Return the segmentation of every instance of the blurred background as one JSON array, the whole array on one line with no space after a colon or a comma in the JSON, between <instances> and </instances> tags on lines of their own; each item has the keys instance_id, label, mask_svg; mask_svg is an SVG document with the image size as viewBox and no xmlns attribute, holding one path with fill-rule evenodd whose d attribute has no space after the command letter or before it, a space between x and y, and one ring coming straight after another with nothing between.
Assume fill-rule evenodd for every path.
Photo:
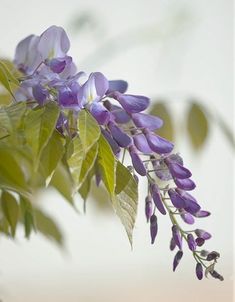
<instances>
[{"instance_id":1,"label":"blurred background","mask_svg":"<svg viewBox=\"0 0 235 302\"><path fill-rule=\"evenodd\" d=\"M124 79L128 81L130 93L149 95L156 105L151 109L166 119L165 135L176 142L176 149L184 157L186 166L190 167L197 185L195 196L201 203L204 208L212 212L212 216L204 220L198 220L197 226L213 233L213 237L207 245L208 249L220 251L221 255L217 269L226 277L224 282L209 279L199 282L194 275L195 265L190 253L185 256L176 273L172 273L173 254L169 251L170 225L168 217L159 217L159 235L155 245L150 247L149 230L144 218L144 200L146 188L144 183L140 183L139 212L134 234L134 250L130 248L126 234L121 224L106 201L106 197L94 191L87 203L87 215L76 213L57 192L41 192L35 199L57 223L61 233L52 234L55 240L46 240L41 234L33 235L29 241L24 239L23 230L19 233L16 241L0 238L0 300L4 302L79 301L85 302L128 301L197 301L233 301L233 276L234 232L233 225L234 205L234 180L233 169L234 145L230 129L234 129L233 80L233 0L137 0L111 0L94 1L90 0L46 1L25 0L21 1L0 0L0 57L13 58L15 47L20 40L31 33L40 34L52 24L59 25L65 28L71 40L71 54L79 68L88 72L101 71L110 79ZM197 121L198 129L193 128L191 120ZM77 203L81 205L82 201L78 196Z\"/></svg>"}]
</instances>

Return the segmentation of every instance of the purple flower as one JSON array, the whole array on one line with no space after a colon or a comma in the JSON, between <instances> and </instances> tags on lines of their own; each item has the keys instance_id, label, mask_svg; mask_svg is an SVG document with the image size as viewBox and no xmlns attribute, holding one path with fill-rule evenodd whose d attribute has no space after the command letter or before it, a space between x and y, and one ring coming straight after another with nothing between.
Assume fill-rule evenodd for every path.
<instances>
[{"instance_id":1,"label":"purple flower","mask_svg":"<svg viewBox=\"0 0 235 302\"><path fill-rule=\"evenodd\" d=\"M177 184L177 187L183 190L189 191L195 189L196 186L194 182L190 179L180 179L176 178L174 179L176 186Z\"/></svg>"},{"instance_id":2,"label":"purple flower","mask_svg":"<svg viewBox=\"0 0 235 302\"><path fill-rule=\"evenodd\" d=\"M176 192L181 196L182 196L185 201L185 206L184 208L185 210L193 215L199 211L200 210L200 206L198 204L196 200L193 196L186 192L177 188L176 187Z\"/></svg>"},{"instance_id":3,"label":"purple flower","mask_svg":"<svg viewBox=\"0 0 235 302\"><path fill-rule=\"evenodd\" d=\"M181 258L182 260L183 252L181 250L177 252L174 258L173 263L173 271L175 271L177 267L180 262Z\"/></svg>"},{"instance_id":4,"label":"purple flower","mask_svg":"<svg viewBox=\"0 0 235 302\"><path fill-rule=\"evenodd\" d=\"M59 117L57 121L56 128L60 133L63 133L64 132L64 128L68 129L68 120L63 113L60 113Z\"/></svg>"},{"instance_id":5,"label":"purple flower","mask_svg":"<svg viewBox=\"0 0 235 302\"><path fill-rule=\"evenodd\" d=\"M27 74L31 74L37 67L42 61L41 57L37 50L38 43L39 41L39 37L34 35L31 35L20 41L16 48L14 62L18 69L24 73Z\"/></svg>"},{"instance_id":6,"label":"purple flower","mask_svg":"<svg viewBox=\"0 0 235 302\"><path fill-rule=\"evenodd\" d=\"M203 238L205 240L209 240L212 236L210 233L201 229L197 229L196 228L195 233L199 238Z\"/></svg>"},{"instance_id":7,"label":"purple flower","mask_svg":"<svg viewBox=\"0 0 235 302\"><path fill-rule=\"evenodd\" d=\"M174 178L183 179L185 179L191 177L192 175L190 171L178 163L170 162L166 158L166 163L170 171L170 172Z\"/></svg>"},{"instance_id":8,"label":"purple flower","mask_svg":"<svg viewBox=\"0 0 235 302\"><path fill-rule=\"evenodd\" d=\"M112 138L111 134L106 130L102 129L102 134L103 134L105 138L108 142L111 147L114 154L117 155L119 154L121 150L119 146L116 141Z\"/></svg>"},{"instance_id":9,"label":"purple flower","mask_svg":"<svg viewBox=\"0 0 235 302\"><path fill-rule=\"evenodd\" d=\"M168 192L169 195L172 203L176 208L181 209L179 208L184 208L185 206L185 201L175 190L171 189L169 189Z\"/></svg>"},{"instance_id":10,"label":"purple flower","mask_svg":"<svg viewBox=\"0 0 235 302\"><path fill-rule=\"evenodd\" d=\"M178 228L176 225L173 225L172 228L172 235L175 242L179 249L182 250L182 238Z\"/></svg>"},{"instance_id":11,"label":"purple flower","mask_svg":"<svg viewBox=\"0 0 235 302\"><path fill-rule=\"evenodd\" d=\"M174 238L172 237L170 241L170 250L173 251L175 249L176 245Z\"/></svg>"},{"instance_id":12,"label":"purple flower","mask_svg":"<svg viewBox=\"0 0 235 302\"><path fill-rule=\"evenodd\" d=\"M204 210L200 210L193 215L198 218L202 218L210 216L212 214L209 212Z\"/></svg>"},{"instance_id":13,"label":"purple flower","mask_svg":"<svg viewBox=\"0 0 235 302\"><path fill-rule=\"evenodd\" d=\"M137 152L136 148L132 145L129 148L129 153L131 157L132 163L134 167L136 172L142 176L146 176L147 172L145 167Z\"/></svg>"},{"instance_id":14,"label":"purple flower","mask_svg":"<svg viewBox=\"0 0 235 302\"><path fill-rule=\"evenodd\" d=\"M121 93L125 93L128 87L128 83L126 81L120 80L111 80L113 81L109 81L109 87L107 93L108 94L112 92L117 91Z\"/></svg>"},{"instance_id":15,"label":"purple flower","mask_svg":"<svg viewBox=\"0 0 235 302\"><path fill-rule=\"evenodd\" d=\"M220 256L220 254L218 252L214 251L212 252L210 252L207 256L206 260L209 261L215 260L219 258Z\"/></svg>"},{"instance_id":16,"label":"purple flower","mask_svg":"<svg viewBox=\"0 0 235 302\"><path fill-rule=\"evenodd\" d=\"M123 94L118 92L114 92L109 95L109 96L117 100L125 110L129 113L137 113L145 110L149 105L149 98L148 98L144 96L137 95Z\"/></svg>"},{"instance_id":17,"label":"purple flower","mask_svg":"<svg viewBox=\"0 0 235 302\"><path fill-rule=\"evenodd\" d=\"M133 113L132 115L132 119L137 128L146 128L152 131L153 131L162 127L163 123L163 122L159 117L143 113Z\"/></svg>"},{"instance_id":18,"label":"purple flower","mask_svg":"<svg viewBox=\"0 0 235 302\"><path fill-rule=\"evenodd\" d=\"M196 275L199 280L202 280L203 276L203 268L201 263L197 262L196 267Z\"/></svg>"},{"instance_id":19,"label":"purple flower","mask_svg":"<svg viewBox=\"0 0 235 302\"><path fill-rule=\"evenodd\" d=\"M193 216L189 213L182 209L180 211L180 215L183 221L186 223L191 225L194 224L195 221Z\"/></svg>"},{"instance_id":20,"label":"purple flower","mask_svg":"<svg viewBox=\"0 0 235 302\"><path fill-rule=\"evenodd\" d=\"M104 125L108 123L110 119L110 112L106 109L102 103L98 102L93 102L90 107L90 111L91 113L95 118L100 125Z\"/></svg>"},{"instance_id":21,"label":"purple flower","mask_svg":"<svg viewBox=\"0 0 235 302\"><path fill-rule=\"evenodd\" d=\"M93 72L95 73L91 73L88 79L82 86L78 92L78 98L81 102L83 105L90 104L88 103L99 101L105 94L108 88L108 81L107 79L102 73L98 72Z\"/></svg>"},{"instance_id":22,"label":"purple flower","mask_svg":"<svg viewBox=\"0 0 235 302\"><path fill-rule=\"evenodd\" d=\"M195 251L196 247L196 243L192 234L188 234L187 236L187 240L188 246L191 251Z\"/></svg>"},{"instance_id":23,"label":"purple flower","mask_svg":"<svg viewBox=\"0 0 235 302\"><path fill-rule=\"evenodd\" d=\"M172 143L165 139L161 137L146 129L145 129L144 133L146 136L146 138L150 147L152 150L153 151L159 154L161 154L170 153L173 149L174 145Z\"/></svg>"},{"instance_id":24,"label":"purple flower","mask_svg":"<svg viewBox=\"0 0 235 302\"><path fill-rule=\"evenodd\" d=\"M53 72L58 74L64 71L66 65L70 65L72 62L72 58L70 56L66 56L62 58L54 58L46 62L50 68Z\"/></svg>"},{"instance_id":25,"label":"purple flower","mask_svg":"<svg viewBox=\"0 0 235 302\"><path fill-rule=\"evenodd\" d=\"M132 142L131 138L116 125L112 122L110 121L108 124L109 129L114 139L118 144L121 147L128 147L131 143Z\"/></svg>"},{"instance_id":26,"label":"purple flower","mask_svg":"<svg viewBox=\"0 0 235 302\"><path fill-rule=\"evenodd\" d=\"M157 218L156 215L153 214L150 218L150 230L151 240L151 244L154 244L158 230Z\"/></svg>"},{"instance_id":27,"label":"purple flower","mask_svg":"<svg viewBox=\"0 0 235 302\"><path fill-rule=\"evenodd\" d=\"M67 86L63 86L58 89L58 101L61 106L65 108L71 108L75 110L80 110L81 108L77 98L77 95L73 93L73 91Z\"/></svg>"},{"instance_id":28,"label":"purple flower","mask_svg":"<svg viewBox=\"0 0 235 302\"><path fill-rule=\"evenodd\" d=\"M149 221L149 220L153 213L153 209L152 198L151 200L150 196L147 196L145 200L145 215L148 223Z\"/></svg>"},{"instance_id":29,"label":"purple flower","mask_svg":"<svg viewBox=\"0 0 235 302\"><path fill-rule=\"evenodd\" d=\"M153 153L149 146L145 136L144 134L136 134L134 135L133 136L133 140L136 147L139 151L145 154L149 154Z\"/></svg>"},{"instance_id":30,"label":"purple flower","mask_svg":"<svg viewBox=\"0 0 235 302\"><path fill-rule=\"evenodd\" d=\"M34 86L33 86L32 90L33 96L38 102L41 105L43 105L49 96L49 94L48 90L41 85L42 84L38 84Z\"/></svg>"},{"instance_id":31,"label":"purple flower","mask_svg":"<svg viewBox=\"0 0 235 302\"><path fill-rule=\"evenodd\" d=\"M62 27L55 26L53 25L41 34L38 44L37 48L41 56L42 60L42 61L48 59L50 60L54 58L64 58L67 53L70 47L70 43L68 37L66 33Z\"/></svg>"},{"instance_id":32,"label":"purple flower","mask_svg":"<svg viewBox=\"0 0 235 302\"><path fill-rule=\"evenodd\" d=\"M151 184L150 187L150 191L155 205L161 214L166 215L166 211L162 201L161 195L158 187L156 184Z\"/></svg>"},{"instance_id":33,"label":"purple flower","mask_svg":"<svg viewBox=\"0 0 235 302\"><path fill-rule=\"evenodd\" d=\"M196 238L195 243L196 241L197 246L202 246L205 242L206 241L202 238Z\"/></svg>"},{"instance_id":34,"label":"purple flower","mask_svg":"<svg viewBox=\"0 0 235 302\"><path fill-rule=\"evenodd\" d=\"M115 122L119 124L124 124L129 122L131 118L129 114L122 108L119 106L111 104L110 102L106 100L104 103L104 106L111 112L113 117L114 117Z\"/></svg>"}]
</instances>

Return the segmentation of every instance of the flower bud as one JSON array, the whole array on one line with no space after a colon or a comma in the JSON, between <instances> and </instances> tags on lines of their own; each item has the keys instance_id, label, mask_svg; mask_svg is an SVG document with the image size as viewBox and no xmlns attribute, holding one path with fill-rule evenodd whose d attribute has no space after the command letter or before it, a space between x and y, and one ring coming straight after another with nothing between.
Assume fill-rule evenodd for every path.
<instances>
[{"instance_id":1,"label":"flower bud","mask_svg":"<svg viewBox=\"0 0 235 302\"><path fill-rule=\"evenodd\" d=\"M180 179L176 178L174 179L176 186L177 184L177 187L183 190L189 191L195 189L196 185L195 184L192 180L188 178L189 179Z\"/></svg>"},{"instance_id":2,"label":"flower bud","mask_svg":"<svg viewBox=\"0 0 235 302\"><path fill-rule=\"evenodd\" d=\"M198 237L203 239L205 240L209 240L212 236L210 233L205 231L201 229L197 229L196 228L195 233Z\"/></svg>"},{"instance_id":3,"label":"flower bud","mask_svg":"<svg viewBox=\"0 0 235 302\"><path fill-rule=\"evenodd\" d=\"M185 201L177 192L172 189L169 189L168 192L170 198L172 203L177 209L182 208L186 207L185 206Z\"/></svg>"},{"instance_id":4,"label":"flower bud","mask_svg":"<svg viewBox=\"0 0 235 302\"><path fill-rule=\"evenodd\" d=\"M224 280L223 276L219 274L219 273L214 270L210 272L211 276L216 279L220 279L218 280L222 281Z\"/></svg>"},{"instance_id":5,"label":"flower bud","mask_svg":"<svg viewBox=\"0 0 235 302\"><path fill-rule=\"evenodd\" d=\"M170 243L170 250L173 251L175 249L176 245L174 238L172 236Z\"/></svg>"},{"instance_id":6,"label":"flower bud","mask_svg":"<svg viewBox=\"0 0 235 302\"><path fill-rule=\"evenodd\" d=\"M182 250L182 238L179 231L178 227L175 225L173 225L172 228L172 235L175 242L179 249Z\"/></svg>"},{"instance_id":7,"label":"flower bud","mask_svg":"<svg viewBox=\"0 0 235 302\"><path fill-rule=\"evenodd\" d=\"M196 247L196 243L192 234L188 234L187 239L188 246L191 251L195 251Z\"/></svg>"},{"instance_id":8,"label":"flower bud","mask_svg":"<svg viewBox=\"0 0 235 302\"><path fill-rule=\"evenodd\" d=\"M155 214L153 214L150 218L150 231L151 239L151 243L152 245L155 241L155 240L158 230L157 218Z\"/></svg>"},{"instance_id":9,"label":"flower bud","mask_svg":"<svg viewBox=\"0 0 235 302\"><path fill-rule=\"evenodd\" d=\"M132 163L134 167L136 172L142 176L145 176L147 173L146 169L134 146L130 146L129 148L129 152L131 157Z\"/></svg>"},{"instance_id":10,"label":"flower bud","mask_svg":"<svg viewBox=\"0 0 235 302\"><path fill-rule=\"evenodd\" d=\"M158 187L156 184L151 184L150 188L152 197L153 197L153 200L155 205L161 214L166 215L166 211L162 201L161 195Z\"/></svg>"},{"instance_id":11,"label":"flower bud","mask_svg":"<svg viewBox=\"0 0 235 302\"><path fill-rule=\"evenodd\" d=\"M202 238L196 238L195 243L196 241L197 246L202 246L205 242L206 241Z\"/></svg>"},{"instance_id":12,"label":"flower bud","mask_svg":"<svg viewBox=\"0 0 235 302\"><path fill-rule=\"evenodd\" d=\"M151 198L148 195L145 200L145 213L147 221L148 223L149 221L149 220L153 213L153 206Z\"/></svg>"},{"instance_id":13,"label":"flower bud","mask_svg":"<svg viewBox=\"0 0 235 302\"><path fill-rule=\"evenodd\" d=\"M209 261L215 260L219 258L220 256L220 254L218 252L214 251L212 251L212 252L208 254L206 260Z\"/></svg>"},{"instance_id":14,"label":"flower bud","mask_svg":"<svg viewBox=\"0 0 235 302\"><path fill-rule=\"evenodd\" d=\"M203 276L203 269L202 264L198 262L196 266L196 275L199 280L202 280Z\"/></svg>"},{"instance_id":15,"label":"flower bud","mask_svg":"<svg viewBox=\"0 0 235 302\"><path fill-rule=\"evenodd\" d=\"M177 252L174 258L173 263L173 271L175 271L183 255L183 253L181 250Z\"/></svg>"}]
</instances>

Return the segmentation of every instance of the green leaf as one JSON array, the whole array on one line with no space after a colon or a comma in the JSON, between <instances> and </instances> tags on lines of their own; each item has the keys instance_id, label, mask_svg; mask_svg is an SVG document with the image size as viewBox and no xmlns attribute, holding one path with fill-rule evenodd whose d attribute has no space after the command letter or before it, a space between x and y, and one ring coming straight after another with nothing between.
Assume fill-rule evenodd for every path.
<instances>
[{"instance_id":1,"label":"green leaf","mask_svg":"<svg viewBox=\"0 0 235 302\"><path fill-rule=\"evenodd\" d=\"M6 128L0 126L0 139L2 139L10 135L9 134L9 133Z\"/></svg>"},{"instance_id":2,"label":"green leaf","mask_svg":"<svg viewBox=\"0 0 235 302\"><path fill-rule=\"evenodd\" d=\"M195 150L200 150L198 149L202 148L206 141L208 134L209 127L206 115L201 105L197 103L192 103L189 109L187 119L187 129L192 145L193 146Z\"/></svg>"},{"instance_id":3,"label":"green leaf","mask_svg":"<svg viewBox=\"0 0 235 302\"><path fill-rule=\"evenodd\" d=\"M78 126L79 134L83 148L84 152L86 153L98 140L100 136L100 128L97 122L86 109L80 111L78 119Z\"/></svg>"},{"instance_id":4,"label":"green leaf","mask_svg":"<svg viewBox=\"0 0 235 302\"><path fill-rule=\"evenodd\" d=\"M158 135L159 135L171 141L174 141L174 136L175 136L173 123L172 121L172 117L167 107L164 103L165 102L159 102L157 99L156 103L154 103L150 111L150 114L160 117L163 121L164 122L162 127L156 131Z\"/></svg>"},{"instance_id":5,"label":"green leaf","mask_svg":"<svg viewBox=\"0 0 235 302\"><path fill-rule=\"evenodd\" d=\"M43 171L42 174L43 174L45 178L50 177L51 177L58 164L62 158L63 155L65 150L63 145L62 136L56 131L54 131L47 145L43 151L42 154L40 162L40 166L41 166Z\"/></svg>"},{"instance_id":6,"label":"green leaf","mask_svg":"<svg viewBox=\"0 0 235 302\"><path fill-rule=\"evenodd\" d=\"M5 73L7 76L7 78L9 82L14 84L18 86L19 86L19 81L16 77L14 73L12 71L12 69L17 70L13 67L15 66L8 60L0 60L0 68L2 68L5 72ZM19 76L19 71L18 74Z\"/></svg>"},{"instance_id":7,"label":"green leaf","mask_svg":"<svg viewBox=\"0 0 235 302\"><path fill-rule=\"evenodd\" d=\"M42 234L48 238L53 240L58 244L61 246L63 245L63 236L61 231L55 221L49 216L44 213L39 209L34 209L34 211L36 226L37 230L42 233Z\"/></svg>"},{"instance_id":8,"label":"green leaf","mask_svg":"<svg viewBox=\"0 0 235 302\"><path fill-rule=\"evenodd\" d=\"M11 84L19 85L19 83L17 79L15 77L9 70L5 64L1 61L0 62L0 82L14 98L14 95L12 89L10 85Z\"/></svg>"},{"instance_id":9,"label":"green leaf","mask_svg":"<svg viewBox=\"0 0 235 302\"><path fill-rule=\"evenodd\" d=\"M5 106L11 104L12 100L12 96L8 93L1 93L0 96L0 106Z\"/></svg>"},{"instance_id":10,"label":"green leaf","mask_svg":"<svg viewBox=\"0 0 235 302\"><path fill-rule=\"evenodd\" d=\"M81 185L83 181L87 176L90 171L93 167L96 159L97 158L98 150L98 145L97 143L93 145L87 153L83 161L82 160L82 165L80 173L79 180L79 181Z\"/></svg>"},{"instance_id":11,"label":"green leaf","mask_svg":"<svg viewBox=\"0 0 235 302\"><path fill-rule=\"evenodd\" d=\"M93 167L89 172L82 184L80 188L79 187L79 192L82 197L84 201L85 202L87 198L90 191L91 186L91 182L93 175L94 177L95 170Z\"/></svg>"},{"instance_id":12,"label":"green leaf","mask_svg":"<svg viewBox=\"0 0 235 302\"><path fill-rule=\"evenodd\" d=\"M135 223L137 214L138 196L138 186L135 180L128 169L118 162L116 172L116 183L115 194L112 198L112 204L115 211L118 216L123 224L129 239L131 245L132 247L132 236Z\"/></svg>"},{"instance_id":13,"label":"green leaf","mask_svg":"<svg viewBox=\"0 0 235 302\"><path fill-rule=\"evenodd\" d=\"M61 162L60 162L57 167L53 175L51 180L50 185L56 188L61 194L63 196L72 204L73 204L74 186L72 178L69 170L68 167Z\"/></svg>"},{"instance_id":14,"label":"green leaf","mask_svg":"<svg viewBox=\"0 0 235 302\"><path fill-rule=\"evenodd\" d=\"M6 191L3 191L1 197L1 204L3 212L11 228L11 233L14 238L19 215L19 207L17 202L15 198L11 194Z\"/></svg>"},{"instance_id":15,"label":"green leaf","mask_svg":"<svg viewBox=\"0 0 235 302\"><path fill-rule=\"evenodd\" d=\"M43 150L46 146L54 131L60 112L58 107L55 102L51 102L46 104L43 108L29 111L28 115L26 116L24 125L25 129L25 133L27 144L31 147L33 154L35 162L35 166L34 167L36 172L38 167L41 154Z\"/></svg>"},{"instance_id":16,"label":"green leaf","mask_svg":"<svg viewBox=\"0 0 235 302\"><path fill-rule=\"evenodd\" d=\"M80 173L82 165L82 162L84 157L84 153L81 141L79 137L75 137L72 142L73 144L73 152L71 156L67 161L73 178L76 187L76 191L79 187L80 183L79 177L80 179Z\"/></svg>"},{"instance_id":17,"label":"green leaf","mask_svg":"<svg viewBox=\"0 0 235 302\"><path fill-rule=\"evenodd\" d=\"M0 126L3 127L12 135L22 126L22 120L24 115L26 111L26 106L25 102L18 102L20 103L12 104L12 105L1 108L0 109Z\"/></svg>"},{"instance_id":18,"label":"green leaf","mask_svg":"<svg viewBox=\"0 0 235 302\"><path fill-rule=\"evenodd\" d=\"M0 188L10 189L16 192L20 192L22 195L27 196L30 194L31 190L27 183L30 177L31 173L30 168L30 164L20 151L17 150L17 148L5 146L4 144L0 144L0 172L1 170L0 177Z\"/></svg>"},{"instance_id":19,"label":"green leaf","mask_svg":"<svg viewBox=\"0 0 235 302\"><path fill-rule=\"evenodd\" d=\"M23 217L23 221L25 233L25 237L28 238L29 238L32 231L32 230L36 230L35 223L35 221L33 209L30 201L27 199L21 196L20 200L20 204L21 212Z\"/></svg>"},{"instance_id":20,"label":"green leaf","mask_svg":"<svg viewBox=\"0 0 235 302\"><path fill-rule=\"evenodd\" d=\"M103 136L104 135L101 135L98 143L99 147L98 154L98 165L101 172L102 178L102 179L108 191L112 196L114 194L115 186L115 180L116 176L115 171L116 166L115 159L114 155L111 148L109 144Z\"/></svg>"}]
</instances>

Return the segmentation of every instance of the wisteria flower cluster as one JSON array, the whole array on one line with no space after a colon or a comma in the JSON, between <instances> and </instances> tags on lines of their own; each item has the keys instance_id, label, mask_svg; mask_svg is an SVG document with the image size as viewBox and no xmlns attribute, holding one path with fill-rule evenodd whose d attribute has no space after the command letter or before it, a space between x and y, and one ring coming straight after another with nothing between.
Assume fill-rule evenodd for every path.
<instances>
[{"instance_id":1,"label":"wisteria flower cluster","mask_svg":"<svg viewBox=\"0 0 235 302\"><path fill-rule=\"evenodd\" d=\"M207 217L211 214L202 208L197 201L189 192L195 189L196 185L191 178L192 174L188 168L184 166L182 157L178 154L173 153L174 147L173 143L158 135L157 131L164 123L159 117L148 114L144 112L150 104L150 99L145 96L126 93L128 85L126 81L120 80L109 81L101 72L93 72L88 76L83 72L77 70L72 58L68 54L70 43L66 33L61 27L52 26L39 36L31 35L27 37L18 44L15 55L14 64L23 75L20 80L20 87L15 94L15 100L20 101L25 101L29 104L42 106L52 101L57 103L61 109L56 128L62 135L74 135L73 130L76 126L74 122L82 109L88 110L100 126L101 132L111 147L116 157L124 159L125 154L129 153L132 164L129 168L138 183L139 176L146 178L148 186L148 193L145 200L145 215L150 227L150 236L152 245L156 240L158 229L158 215L168 215L172 225L172 237L170 241L170 247L172 251L177 249L173 262L173 270L175 271L183 255L183 241L191 252L196 262L195 270L197 278L201 280L205 272L206 277L209 274L216 279L223 280L222 276L214 270L214 266L220 256L218 252L201 249L212 236L206 231L198 228L188 231L183 230L180 224L179 219L189 225L194 225L195 219ZM73 124L66 113L68 109L74 115ZM97 171L96 176L98 186L100 181L100 175Z\"/></svg>"}]
</instances>

